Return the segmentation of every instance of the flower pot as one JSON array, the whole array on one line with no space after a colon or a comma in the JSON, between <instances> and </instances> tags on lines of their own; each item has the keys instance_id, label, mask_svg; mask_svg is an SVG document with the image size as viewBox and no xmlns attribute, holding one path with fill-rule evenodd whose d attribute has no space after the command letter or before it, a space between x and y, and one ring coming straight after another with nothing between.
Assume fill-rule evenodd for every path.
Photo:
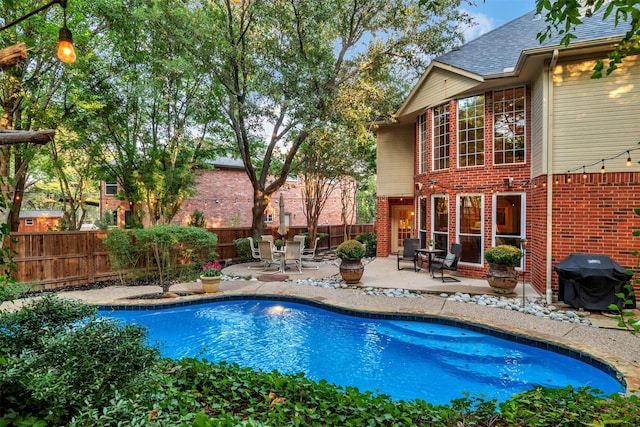
<instances>
[{"instance_id":1,"label":"flower pot","mask_svg":"<svg viewBox=\"0 0 640 427\"><path fill-rule=\"evenodd\" d=\"M203 287L203 291L206 293L214 293L219 291L220 282L221 278L220 276L214 277L210 277L200 276Z\"/></svg>"},{"instance_id":2,"label":"flower pot","mask_svg":"<svg viewBox=\"0 0 640 427\"><path fill-rule=\"evenodd\" d=\"M363 274L364 270L364 266L360 258L354 259L342 259L339 269L342 279L348 284L357 284L360 280Z\"/></svg>"},{"instance_id":3,"label":"flower pot","mask_svg":"<svg viewBox=\"0 0 640 427\"><path fill-rule=\"evenodd\" d=\"M505 294L512 293L518 282L518 273L515 269L515 266L489 263L489 269L487 272L487 279L490 286L495 293Z\"/></svg>"}]
</instances>

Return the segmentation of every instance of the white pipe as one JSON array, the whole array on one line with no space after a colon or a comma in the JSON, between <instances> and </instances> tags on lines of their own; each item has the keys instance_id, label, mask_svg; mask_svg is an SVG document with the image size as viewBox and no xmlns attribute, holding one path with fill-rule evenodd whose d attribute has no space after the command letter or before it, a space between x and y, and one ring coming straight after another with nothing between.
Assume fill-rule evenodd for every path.
<instances>
[{"instance_id":1,"label":"white pipe","mask_svg":"<svg viewBox=\"0 0 640 427\"><path fill-rule=\"evenodd\" d=\"M546 263L545 267L546 273L546 300L547 304L552 304L553 295L552 290L552 252L553 240L552 236L553 198L553 115L553 72L558 60L558 49L554 49L547 73L547 89L545 94L547 98L545 103L547 110L543 118L547 121L545 129L543 145L547 151L547 201L546 224Z\"/></svg>"}]
</instances>

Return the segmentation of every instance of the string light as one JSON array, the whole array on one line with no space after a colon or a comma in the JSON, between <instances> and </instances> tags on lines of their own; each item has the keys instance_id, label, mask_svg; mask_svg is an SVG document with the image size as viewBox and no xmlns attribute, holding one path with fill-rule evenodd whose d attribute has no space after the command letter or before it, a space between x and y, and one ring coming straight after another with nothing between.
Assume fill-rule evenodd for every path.
<instances>
[{"instance_id":1,"label":"string light","mask_svg":"<svg viewBox=\"0 0 640 427\"><path fill-rule=\"evenodd\" d=\"M567 183L571 183L572 180L570 175L568 174L566 174L565 177L565 182Z\"/></svg>"},{"instance_id":2,"label":"string light","mask_svg":"<svg viewBox=\"0 0 640 427\"><path fill-rule=\"evenodd\" d=\"M588 177L587 173L586 172L586 168L587 167L583 166L583 176L582 174L583 181L586 181Z\"/></svg>"},{"instance_id":3,"label":"string light","mask_svg":"<svg viewBox=\"0 0 640 427\"><path fill-rule=\"evenodd\" d=\"M602 159L602 166L600 172L600 173L604 175L606 172L605 166L604 163L604 159Z\"/></svg>"},{"instance_id":4,"label":"string light","mask_svg":"<svg viewBox=\"0 0 640 427\"><path fill-rule=\"evenodd\" d=\"M631 156L630 158L630 153L631 152L627 151L627 155L628 155L626 163L626 166L629 167L632 165Z\"/></svg>"}]
</instances>

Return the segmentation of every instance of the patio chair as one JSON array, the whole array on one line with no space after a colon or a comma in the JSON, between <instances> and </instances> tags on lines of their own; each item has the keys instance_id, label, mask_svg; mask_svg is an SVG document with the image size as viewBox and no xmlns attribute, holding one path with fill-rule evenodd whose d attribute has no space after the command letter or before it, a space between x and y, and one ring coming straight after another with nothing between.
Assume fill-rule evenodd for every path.
<instances>
[{"instance_id":1,"label":"patio chair","mask_svg":"<svg viewBox=\"0 0 640 427\"><path fill-rule=\"evenodd\" d=\"M304 251L305 242L306 238L304 235L296 235L293 237L293 241L299 241Z\"/></svg>"},{"instance_id":2,"label":"patio chair","mask_svg":"<svg viewBox=\"0 0 640 427\"><path fill-rule=\"evenodd\" d=\"M286 244L285 253L284 266L286 269L286 262L292 261L297 268L299 273L303 272L302 271L302 246L299 241L293 241Z\"/></svg>"},{"instance_id":3,"label":"patio chair","mask_svg":"<svg viewBox=\"0 0 640 427\"><path fill-rule=\"evenodd\" d=\"M315 242L315 243L312 248L304 248L302 252L302 261L314 261L317 248L319 243L320 237L316 237ZM309 266L304 266L303 264L302 268L307 269L319 269L319 265Z\"/></svg>"},{"instance_id":4,"label":"patio chair","mask_svg":"<svg viewBox=\"0 0 640 427\"><path fill-rule=\"evenodd\" d=\"M260 259L260 254L259 247L255 247L254 241L252 237L248 237L249 244L251 249L252 257L254 259ZM261 264L257 266L255 265L250 265L246 268L248 269L263 269L263 264Z\"/></svg>"},{"instance_id":5,"label":"patio chair","mask_svg":"<svg viewBox=\"0 0 640 427\"><path fill-rule=\"evenodd\" d=\"M275 272L280 271L281 257L273 250L272 243L268 241L259 241L259 246L258 246L260 254L260 259L263 263L262 271L268 270L270 266L274 263L278 265L278 270Z\"/></svg>"},{"instance_id":6,"label":"patio chair","mask_svg":"<svg viewBox=\"0 0 640 427\"><path fill-rule=\"evenodd\" d=\"M454 243L451 247L450 252L445 257L439 256L434 257L431 268L431 274L434 278L434 271L440 270L440 273L442 282L461 282L456 278L449 275L445 276L443 271L457 271L457 266L461 256L462 250L462 245L458 243Z\"/></svg>"},{"instance_id":7,"label":"patio chair","mask_svg":"<svg viewBox=\"0 0 640 427\"><path fill-rule=\"evenodd\" d=\"M401 262L409 263L409 262L413 265L414 271L417 271L416 264L416 250L420 248L420 240L416 238L406 238L403 243L403 250L396 253L397 257L397 269L400 270L402 269L400 265Z\"/></svg>"}]
</instances>

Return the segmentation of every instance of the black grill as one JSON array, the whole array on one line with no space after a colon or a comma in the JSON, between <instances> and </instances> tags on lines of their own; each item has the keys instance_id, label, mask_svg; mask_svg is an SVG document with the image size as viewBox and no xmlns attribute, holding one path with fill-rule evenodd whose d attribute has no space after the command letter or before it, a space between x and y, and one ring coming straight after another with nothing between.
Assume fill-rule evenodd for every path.
<instances>
[{"instance_id":1,"label":"black grill","mask_svg":"<svg viewBox=\"0 0 640 427\"><path fill-rule=\"evenodd\" d=\"M570 255L554 267L559 276L559 289L558 300L563 301L573 307L591 310L609 311L609 304L615 304L620 308L625 301L615 295L621 293L629 295L625 286L630 280L633 274L627 273L626 269L618 264L606 255L576 254ZM625 308L636 308L635 297Z\"/></svg>"}]
</instances>

